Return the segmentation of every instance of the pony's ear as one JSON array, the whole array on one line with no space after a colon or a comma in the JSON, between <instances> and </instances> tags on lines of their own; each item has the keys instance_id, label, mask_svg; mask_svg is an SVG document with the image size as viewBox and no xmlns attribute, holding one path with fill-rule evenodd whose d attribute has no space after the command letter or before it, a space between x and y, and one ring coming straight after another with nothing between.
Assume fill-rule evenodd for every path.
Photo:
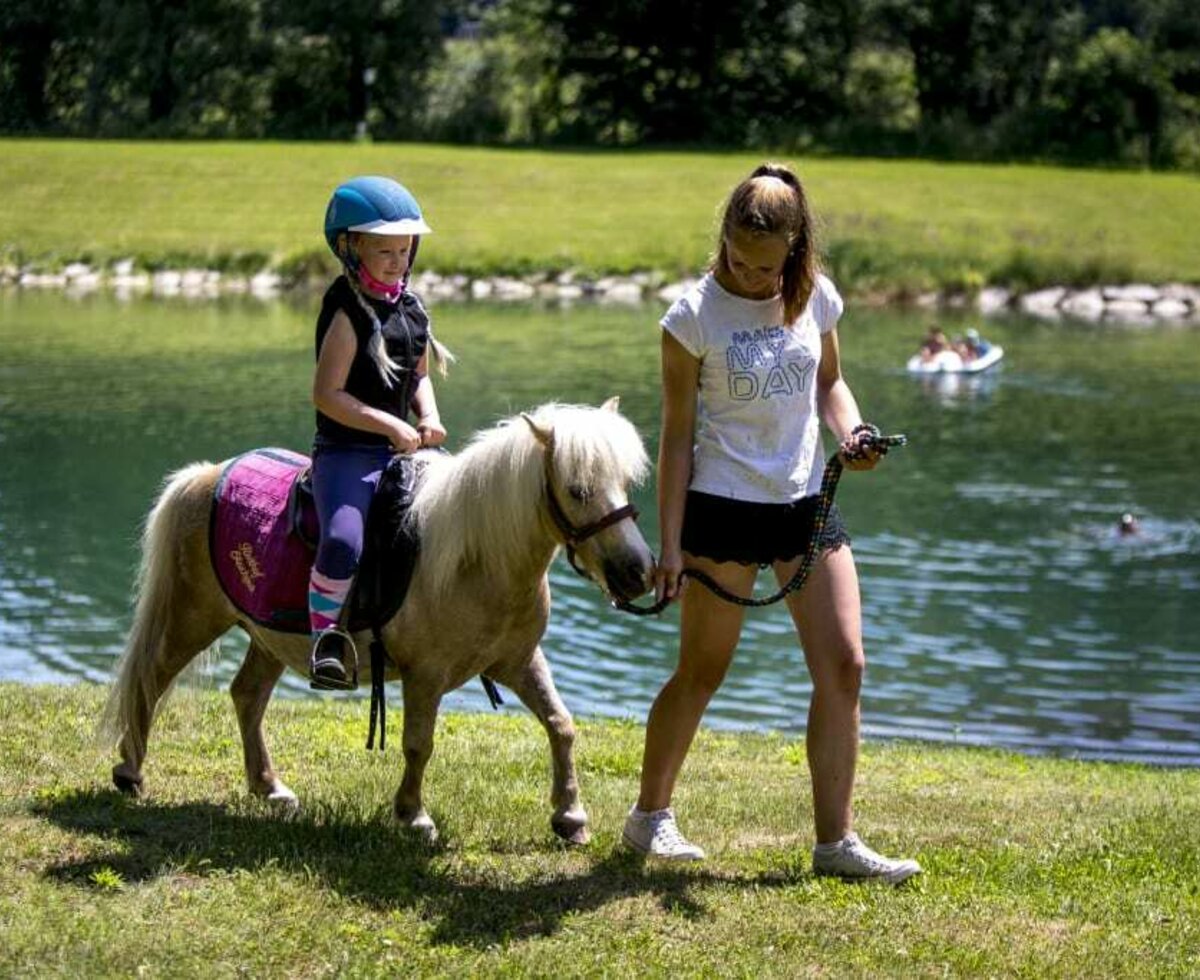
<instances>
[{"instance_id":1,"label":"pony's ear","mask_svg":"<svg viewBox=\"0 0 1200 980\"><path fill-rule=\"evenodd\" d=\"M601 410L617 413L619 410L619 395L614 395L605 401L601 406Z\"/></svg>"},{"instance_id":2,"label":"pony's ear","mask_svg":"<svg viewBox=\"0 0 1200 980\"><path fill-rule=\"evenodd\" d=\"M521 417L528 425L532 431L536 439L544 446L549 445L553 439L553 428L540 426L529 414L522 412Z\"/></svg>"}]
</instances>

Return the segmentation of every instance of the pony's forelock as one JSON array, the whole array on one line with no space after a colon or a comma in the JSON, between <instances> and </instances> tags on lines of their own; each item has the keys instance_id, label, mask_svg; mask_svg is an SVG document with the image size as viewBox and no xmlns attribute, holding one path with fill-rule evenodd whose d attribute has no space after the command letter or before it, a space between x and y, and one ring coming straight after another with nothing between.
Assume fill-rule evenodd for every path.
<instances>
[{"instance_id":1,"label":"pony's forelock","mask_svg":"<svg viewBox=\"0 0 1200 980\"><path fill-rule=\"evenodd\" d=\"M641 440L634 426L617 412L582 406L552 403L539 409L533 417L540 425L553 429L557 469L560 475L570 474L573 480L593 490L613 479L623 485L642 483L648 471L648 460Z\"/></svg>"}]
</instances>

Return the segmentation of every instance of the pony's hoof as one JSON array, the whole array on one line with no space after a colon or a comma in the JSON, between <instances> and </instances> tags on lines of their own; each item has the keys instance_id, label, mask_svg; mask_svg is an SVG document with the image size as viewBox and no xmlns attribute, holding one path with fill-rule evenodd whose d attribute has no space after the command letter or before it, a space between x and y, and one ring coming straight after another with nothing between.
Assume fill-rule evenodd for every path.
<instances>
[{"instance_id":1,"label":"pony's hoof","mask_svg":"<svg viewBox=\"0 0 1200 980\"><path fill-rule=\"evenodd\" d=\"M581 810L570 813L556 816L551 818L551 825L554 832L559 838L571 845L582 846L588 844L591 836L587 824L587 816Z\"/></svg>"},{"instance_id":2,"label":"pony's hoof","mask_svg":"<svg viewBox=\"0 0 1200 980\"><path fill-rule=\"evenodd\" d=\"M397 817L404 831L422 843L429 845L436 844L439 838L439 833L433 820L426 812L423 811L411 818Z\"/></svg>"},{"instance_id":3,"label":"pony's hoof","mask_svg":"<svg viewBox=\"0 0 1200 980\"><path fill-rule=\"evenodd\" d=\"M289 816L299 812L301 803L295 793L283 784L280 784L265 797L267 803L274 809Z\"/></svg>"},{"instance_id":4,"label":"pony's hoof","mask_svg":"<svg viewBox=\"0 0 1200 980\"><path fill-rule=\"evenodd\" d=\"M112 769L112 779L115 786L121 793L134 798L142 797L143 791L143 777L139 774L130 774L120 764Z\"/></svg>"}]
</instances>

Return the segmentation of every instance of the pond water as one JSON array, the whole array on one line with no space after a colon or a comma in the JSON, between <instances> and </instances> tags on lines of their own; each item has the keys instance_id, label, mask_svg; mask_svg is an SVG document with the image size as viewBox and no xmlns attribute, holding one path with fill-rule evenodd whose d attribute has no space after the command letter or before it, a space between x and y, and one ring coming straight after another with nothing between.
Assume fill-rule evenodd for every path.
<instances>
[{"instance_id":1,"label":"pond water","mask_svg":"<svg viewBox=\"0 0 1200 980\"><path fill-rule=\"evenodd\" d=\"M913 737L1059 754L1200 765L1200 525L1195 504L1200 407L1200 337L1185 328L1109 328L1009 319L987 322L985 332L1008 351L998 370L972 379L910 377L902 368L931 315L850 309L840 332L846 373L868 418L911 439L875 473L846 475L838 496L854 537L864 596L868 673L863 704L866 737ZM164 473L194 459L222 459L257 444L306 449L311 437L310 382L313 303L138 301L0 292L0 679L28 682L104 681L124 639L140 522ZM550 399L596 403L614 393L655 452L658 406L657 310L590 307L562 309L464 304L434 310L439 334L460 359L438 392L452 447L499 417ZM559 559L552 570L554 610L545 646L563 696L576 715L642 719L673 664L677 610L651 621L619 614ZM802 732L810 686L785 613L779 606L750 612L735 665L705 718L711 726ZM200 683L226 684L236 670L243 641L230 633L221 657L198 673ZM449 709L483 710L484 696L474 683L446 699ZM652 486L638 492L644 533L657 544ZM1124 510L1140 517L1140 535L1118 538L1115 525ZM283 696L314 697L299 677L281 684ZM948 333L973 324L942 316Z\"/></svg>"}]
</instances>

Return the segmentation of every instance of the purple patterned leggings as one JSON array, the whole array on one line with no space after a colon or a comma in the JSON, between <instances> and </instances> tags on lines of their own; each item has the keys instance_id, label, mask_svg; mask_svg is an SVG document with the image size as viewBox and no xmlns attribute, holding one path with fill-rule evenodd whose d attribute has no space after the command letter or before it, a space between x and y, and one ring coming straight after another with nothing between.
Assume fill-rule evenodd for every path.
<instances>
[{"instance_id":1,"label":"purple patterned leggings","mask_svg":"<svg viewBox=\"0 0 1200 980\"><path fill-rule=\"evenodd\" d=\"M321 445L314 450L312 473L313 490L320 526L320 538L314 566L319 573L334 579L350 579L355 573L362 554L367 516L372 499L382 472L393 454L390 446L356 445Z\"/></svg>"}]
</instances>

